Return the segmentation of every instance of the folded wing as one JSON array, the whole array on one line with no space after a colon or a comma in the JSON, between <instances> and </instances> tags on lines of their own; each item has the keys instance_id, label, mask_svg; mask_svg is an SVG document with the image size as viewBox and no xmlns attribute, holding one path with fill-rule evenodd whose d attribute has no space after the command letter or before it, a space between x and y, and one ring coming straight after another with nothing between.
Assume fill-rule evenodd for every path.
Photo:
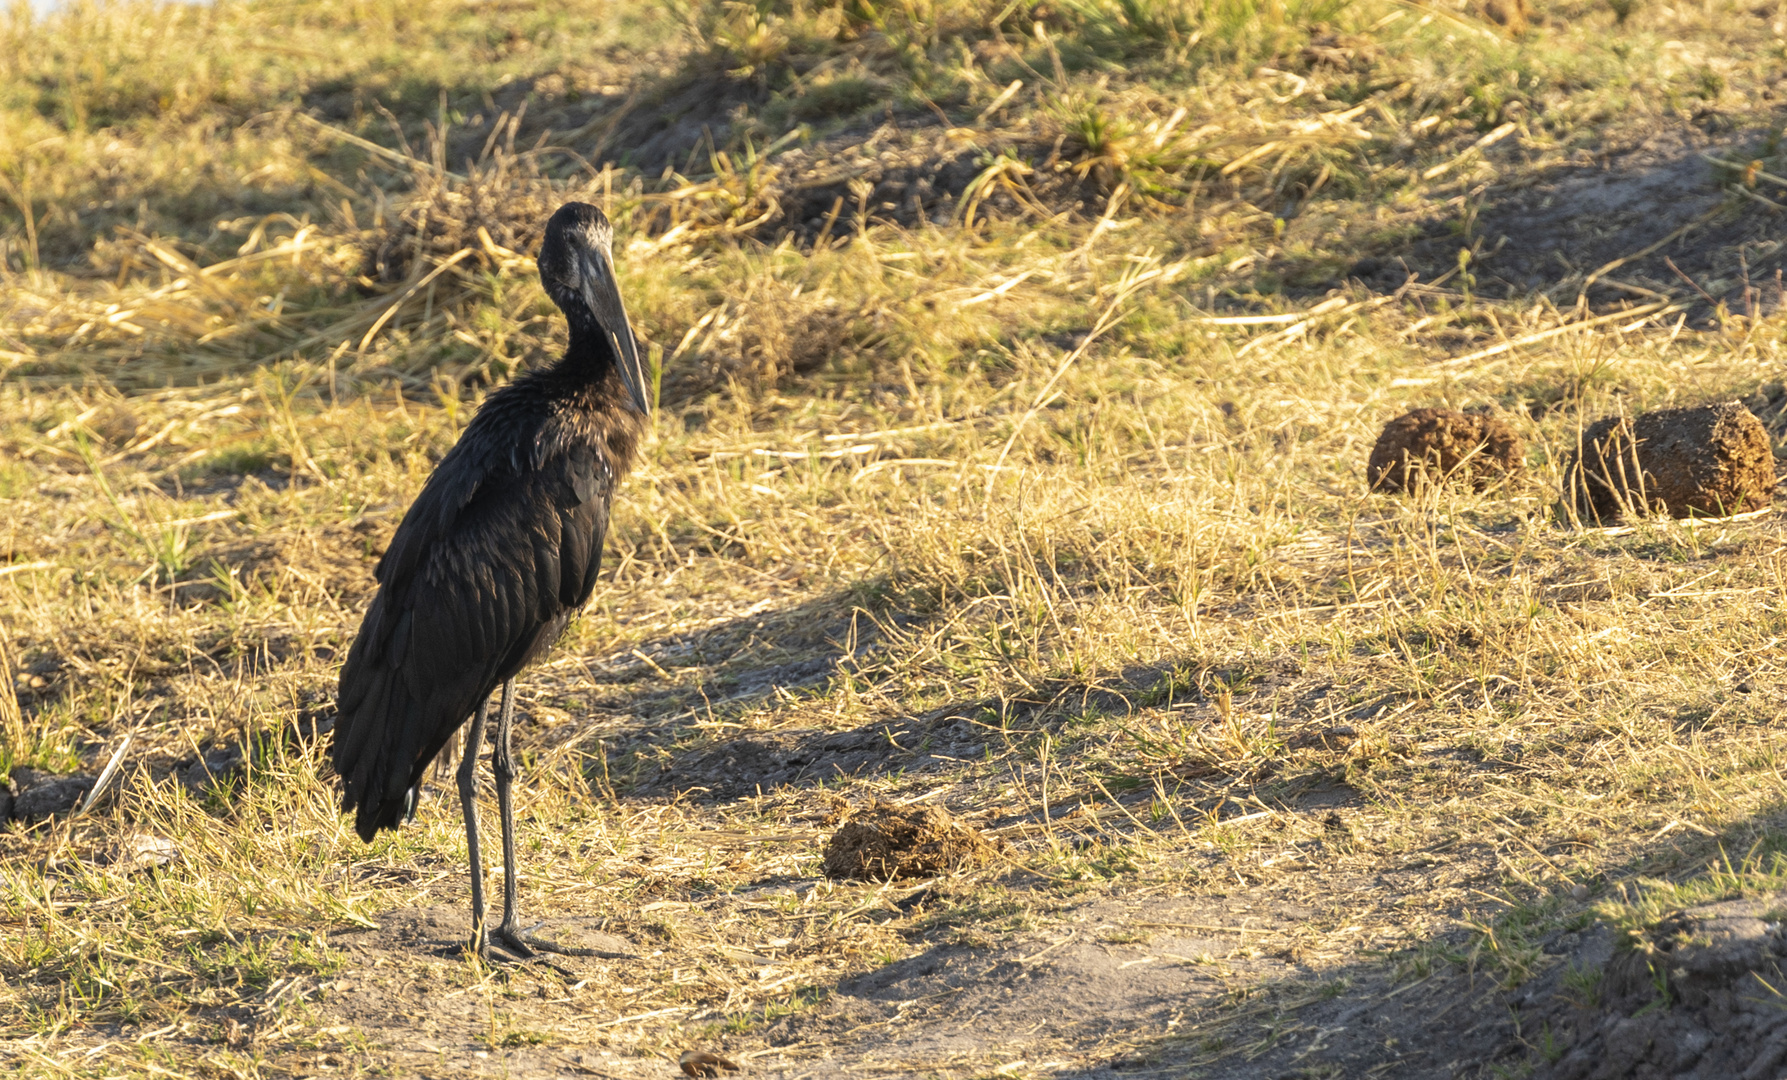
<instances>
[{"instance_id":1,"label":"folded wing","mask_svg":"<svg viewBox=\"0 0 1787 1080\"><path fill-rule=\"evenodd\" d=\"M332 760L344 784L343 810L357 810L356 829L365 840L398 824L413 810L415 789L427 766L483 699L551 645L591 595L602 552L613 481L602 455L586 444L560 448L529 461L478 454L472 431L442 463L406 515L378 569L380 587L341 672Z\"/></svg>"}]
</instances>

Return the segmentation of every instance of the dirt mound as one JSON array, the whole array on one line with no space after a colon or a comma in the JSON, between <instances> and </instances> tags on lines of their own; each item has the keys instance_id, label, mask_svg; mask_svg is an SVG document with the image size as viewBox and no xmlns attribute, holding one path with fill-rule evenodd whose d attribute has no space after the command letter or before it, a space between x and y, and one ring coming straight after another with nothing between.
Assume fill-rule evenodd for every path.
<instances>
[{"instance_id":1,"label":"dirt mound","mask_svg":"<svg viewBox=\"0 0 1787 1080\"><path fill-rule=\"evenodd\" d=\"M1633 418L1607 417L1584 431L1577 457L1566 469L1567 497L1572 498L1585 518L1597 521L1616 519L1624 509L1659 510L1677 518L1699 515L1722 516L1769 506L1776 480L1773 456L1767 431L1756 417L1738 401L1710 405L1659 410Z\"/></svg>"},{"instance_id":2,"label":"dirt mound","mask_svg":"<svg viewBox=\"0 0 1787 1080\"><path fill-rule=\"evenodd\" d=\"M879 801L856 811L828 841L824 851L824 871L828 877L882 881L946 873L963 866L977 864L988 858L995 849L979 832L937 806L903 806Z\"/></svg>"},{"instance_id":3,"label":"dirt mound","mask_svg":"<svg viewBox=\"0 0 1787 1080\"><path fill-rule=\"evenodd\" d=\"M1779 917L1787 895L1713 903L1682 910L1647 928L1628 933L1604 964L1578 972L1547 988L1536 1008L1522 1010L1521 1029L1530 1032L1549 1031L1546 1059L1535 1063L1534 1080L1620 1080L1654 1076L1688 1080L1779 1077L1787 1067L1787 1012L1778 1004L1787 984L1787 936Z\"/></svg>"},{"instance_id":4,"label":"dirt mound","mask_svg":"<svg viewBox=\"0 0 1787 1080\"><path fill-rule=\"evenodd\" d=\"M1371 451L1367 469L1368 481L1373 490L1411 490L1430 480L1464 480L1478 490L1521 469L1525 451L1520 437L1505 422L1490 416L1423 407L1389 421Z\"/></svg>"},{"instance_id":5,"label":"dirt mound","mask_svg":"<svg viewBox=\"0 0 1787 1080\"><path fill-rule=\"evenodd\" d=\"M727 1058L710 1052L691 1050L683 1053L679 1059L679 1066L683 1073L691 1077L704 1078L718 1077L725 1073L737 1073L740 1068L736 1063Z\"/></svg>"},{"instance_id":6,"label":"dirt mound","mask_svg":"<svg viewBox=\"0 0 1787 1080\"><path fill-rule=\"evenodd\" d=\"M0 807L7 809L7 815L0 817L3 822L7 816L23 822L35 822L48 817L70 814L94 787L95 777L80 775L57 775L21 766L13 769L10 775L11 787L0 787Z\"/></svg>"}]
</instances>

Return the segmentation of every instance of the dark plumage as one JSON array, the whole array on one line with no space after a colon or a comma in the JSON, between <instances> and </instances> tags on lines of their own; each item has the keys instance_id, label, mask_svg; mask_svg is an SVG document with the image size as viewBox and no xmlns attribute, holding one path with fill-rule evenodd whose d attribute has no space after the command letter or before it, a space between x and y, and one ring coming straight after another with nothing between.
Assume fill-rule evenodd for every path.
<instances>
[{"instance_id":1,"label":"dark plumage","mask_svg":"<svg viewBox=\"0 0 1787 1080\"><path fill-rule=\"evenodd\" d=\"M505 915L496 937L519 955L532 955L516 929L509 736L513 677L550 647L591 595L599 566L614 488L630 466L649 406L637 347L613 276L609 223L596 207L572 202L553 214L537 260L546 290L567 317L571 337L563 359L492 394L411 505L376 570L379 589L341 670L332 759L343 784L343 809L356 811L356 831L368 842L382 829L394 829L414 811L417 788L430 764L469 717L473 720L459 774L473 875L475 947L484 952L483 901L473 777L490 695L504 688L493 757L505 844Z\"/></svg>"}]
</instances>

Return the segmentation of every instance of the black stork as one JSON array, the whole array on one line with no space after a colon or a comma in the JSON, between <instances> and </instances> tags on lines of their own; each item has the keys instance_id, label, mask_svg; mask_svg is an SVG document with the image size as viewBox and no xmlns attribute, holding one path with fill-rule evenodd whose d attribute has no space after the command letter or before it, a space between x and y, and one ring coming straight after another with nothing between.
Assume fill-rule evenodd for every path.
<instances>
[{"instance_id":1,"label":"black stork","mask_svg":"<svg viewBox=\"0 0 1787 1080\"><path fill-rule=\"evenodd\" d=\"M563 358L494 392L438 466L403 519L375 572L379 587L341 671L331 759L343 786L342 809L356 811L356 831L366 841L412 817L424 773L469 716L471 723L457 776L467 835L473 906L473 949L487 959L490 936L521 959L534 951L583 952L529 936L518 926L512 787L517 774L510 747L515 676L546 652L593 594L614 490L633 460L650 409L644 369L613 271L610 223L596 206L568 202L548 222L537 262L546 292L568 318L570 340ZM487 934L474 772L492 695L500 686L502 697L493 740L492 765L500 814L505 875L503 921Z\"/></svg>"}]
</instances>

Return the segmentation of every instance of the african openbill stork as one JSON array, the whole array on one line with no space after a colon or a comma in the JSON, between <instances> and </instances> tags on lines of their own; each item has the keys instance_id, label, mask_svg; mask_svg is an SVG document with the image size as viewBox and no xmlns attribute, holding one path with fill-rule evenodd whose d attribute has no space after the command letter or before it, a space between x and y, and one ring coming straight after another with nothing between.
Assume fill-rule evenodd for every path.
<instances>
[{"instance_id":1,"label":"african openbill stork","mask_svg":"<svg viewBox=\"0 0 1787 1080\"><path fill-rule=\"evenodd\" d=\"M526 936L518 924L512 788L517 774L510 747L515 676L548 650L593 592L614 490L633 460L649 409L644 372L613 270L610 223L598 208L573 201L560 208L547 224L537 263L547 293L568 318L570 340L563 358L494 392L438 466L404 517L375 572L379 587L341 671L332 758L343 785L342 810L357 810L356 830L365 841L413 816L423 774L469 716L471 723L457 777L466 826L473 903L473 949L489 957L475 792L475 769L492 694L503 690L491 757L500 814L505 874L503 917L493 936L519 958L534 956L531 946L555 952L582 952Z\"/></svg>"}]
</instances>

